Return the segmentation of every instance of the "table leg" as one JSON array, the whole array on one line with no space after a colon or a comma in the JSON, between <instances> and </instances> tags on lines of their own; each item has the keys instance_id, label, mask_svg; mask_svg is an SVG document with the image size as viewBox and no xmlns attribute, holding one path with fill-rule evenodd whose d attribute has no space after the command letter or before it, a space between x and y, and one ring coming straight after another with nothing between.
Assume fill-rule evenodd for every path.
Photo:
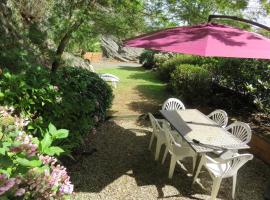
<instances>
[{"instance_id":1,"label":"table leg","mask_svg":"<svg viewBox=\"0 0 270 200\"><path fill-rule=\"evenodd\" d=\"M196 172L197 172L199 164L200 163L203 156L203 153L197 153L196 159L196 163L194 169L193 174L192 178L193 176L193 183L197 180L194 180Z\"/></svg>"}]
</instances>

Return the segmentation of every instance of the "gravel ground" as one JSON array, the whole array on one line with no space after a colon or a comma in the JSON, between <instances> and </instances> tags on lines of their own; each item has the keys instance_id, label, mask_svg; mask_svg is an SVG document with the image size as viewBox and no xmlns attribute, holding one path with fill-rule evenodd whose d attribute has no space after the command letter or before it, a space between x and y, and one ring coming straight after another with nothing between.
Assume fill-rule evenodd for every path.
<instances>
[{"instance_id":1,"label":"gravel ground","mask_svg":"<svg viewBox=\"0 0 270 200\"><path fill-rule=\"evenodd\" d=\"M198 183L191 185L192 179L191 175L177 166L173 177L170 181L167 177L169 166L169 155L164 165L160 163L161 157L159 161L154 161L153 151L147 149L150 137L150 127L137 123L135 119L119 119L105 122L98 130L97 134L89 136L88 140L89 144L89 150L94 147L97 148L97 152L89 156L84 156L75 164L69 166L70 175L75 186L75 193L72 199L88 200L144 200L165 199L172 200L176 199L180 200L197 199L195 200L209 199L211 191L211 187L212 181L206 170L203 170L200 176L200 184ZM237 184L236 195L236 199L247 200L262 200L266 183L270 176L270 167L258 159L256 157L239 170ZM218 195L218 199L231 199L231 191L232 179L223 179L220 190ZM187 160L183 162L187 169L191 169L191 160Z\"/></svg>"}]
</instances>

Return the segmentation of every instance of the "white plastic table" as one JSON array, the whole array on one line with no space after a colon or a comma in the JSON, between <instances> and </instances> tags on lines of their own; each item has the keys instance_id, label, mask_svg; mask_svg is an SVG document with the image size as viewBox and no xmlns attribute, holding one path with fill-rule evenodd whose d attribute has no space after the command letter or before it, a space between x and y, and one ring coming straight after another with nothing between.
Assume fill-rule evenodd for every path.
<instances>
[{"instance_id":1,"label":"white plastic table","mask_svg":"<svg viewBox=\"0 0 270 200\"><path fill-rule=\"evenodd\" d=\"M246 144L242 143L240 139L231 134L217 124L205 115L196 109L188 109L184 110L178 110L180 111L172 110L162 110L160 111L163 116L190 145L197 153L204 153L216 151L217 149L212 148L208 148L207 145L211 145L222 148L230 150L241 149L246 149L250 147ZM193 140L196 140L205 145L202 145L194 143Z\"/></svg>"}]
</instances>

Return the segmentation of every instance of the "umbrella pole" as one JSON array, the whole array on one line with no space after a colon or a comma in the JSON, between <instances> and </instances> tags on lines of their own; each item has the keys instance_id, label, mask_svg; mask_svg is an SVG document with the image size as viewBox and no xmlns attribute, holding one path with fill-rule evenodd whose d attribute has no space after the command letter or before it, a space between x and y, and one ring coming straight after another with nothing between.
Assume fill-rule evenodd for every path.
<instances>
[{"instance_id":1,"label":"umbrella pole","mask_svg":"<svg viewBox=\"0 0 270 200\"><path fill-rule=\"evenodd\" d=\"M230 19L243 22L257 26L264 29L268 31L270 31L270 27L264 25L253 21L241 18L235 16L221 15L209 15L208 20L208 22L212 22L210 21L214 18L223 18Z\"/></svg>"}]
</instances>

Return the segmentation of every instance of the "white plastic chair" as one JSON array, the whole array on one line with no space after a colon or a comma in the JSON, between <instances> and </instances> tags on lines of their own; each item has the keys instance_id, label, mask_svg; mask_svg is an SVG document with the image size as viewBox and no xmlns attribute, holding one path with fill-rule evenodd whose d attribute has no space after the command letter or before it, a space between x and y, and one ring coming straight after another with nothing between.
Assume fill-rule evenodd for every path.
<instances>
[{"instance_id":1,"label":"white plastic chair","mask_svg":"<svg viewBox=\"0 0 270 200\"><path fill-rule=\"evenodd\" d=\"M164 144L166 144L166 138L164 130L161 126L160 123L164 123L165 121L166 120L155 119L155 117L150 113L148 113L151 123L153 130L150 141L149 145L149 149L150 151L153 141L154 137L158 138L157 139L155 155L155 160L158 160L160 152L161 146Z\"/></svg>"},{"instance_id":2,"label":"white plastic chair","mask_svg":"<svg viewBox=\"0 0 270 200\"><path fill-rule=\"evenodd\" d=\"M198 167L196 174L194 178L193 183L195 182L198 176L202 166L204 165L209 172L212 179L213 179L213 183L211 195L211 200L215 200L219 190L222 179L225 178L233 177L232 197L234 200L235 194L236 183L237 177L237 173L240 168L248 161L253 159L253 155L251 154L238 154L236 153L232 158L226 159L223 160L219 158L219 160L215 159L212 158L206 155L203 155Z\"/></svg>"},{"instance_id":3,"label":"white plastic chair","mask_svg":"<svg viewBox=\"0 0 270 200\"><path fill-rule=\"evenodd\" d=\"M162 110L185 110L185 106L184 105L179 99L175 98L171 98L167 99L164 103L162 107Z\"/></svg>"},{"instance_id":4,"label":"white plastic chair","mask_svg":"<svg viewBox=\"0 0 270 200\"><path fill-rule=\"evenodd\" d=\"M181 137L176 137L178 136L174 135L174 132L170 131L170 129L169 125L164 125L164 128L166 136L166 147L164 155L162 160L162 164L164 163L167 155L169 152L171 155L171 157L170 166L168 178L172 178L174 171L176 163L178 163L181 165L180 161L187 157L192 157L193 159L193 172L194 170L196 159L196 154L188 144L183 142L182 141Z\"/></svg>"},{"instance_id":5,"label":"white plastic chair","mask_svg":"<svg viewBox=\"0 0 270 200\"><path fill-rule=\"evenodd\" d=\"M117 87L117 83L118 83L120 79L116 76L111 74L106 73L104 74L99 74L100 78L107 82L111 82L112 86L115 88Z\"/></svg>"},{"instance_id":6,"label":"white plastic chair","mask_svg":"<svg viewBox=\"0 0 270 200\"><path fill-rule=\"evenodd\" d=\"M246 144L250 142L252 134L251 133L251 129L249 125L243 122L235 122L231 124L227 127L226 126L226 130L232 134L233 135L240 139L242 142L242 143Z\"/></svg>"},{"instance_id":7,"label":"white plastic chair","mask_svg":"<svg viewBox=\"0 0 270 200\"><path fill-rule=\"evenodd\" d=\"M214 121L220 126L223 128L225 128L227 125L228 121L228 117L227 113L223 110L217 109L219 110L216 110L212 112L207 116Z\"/></svg>"}]
</instances>

